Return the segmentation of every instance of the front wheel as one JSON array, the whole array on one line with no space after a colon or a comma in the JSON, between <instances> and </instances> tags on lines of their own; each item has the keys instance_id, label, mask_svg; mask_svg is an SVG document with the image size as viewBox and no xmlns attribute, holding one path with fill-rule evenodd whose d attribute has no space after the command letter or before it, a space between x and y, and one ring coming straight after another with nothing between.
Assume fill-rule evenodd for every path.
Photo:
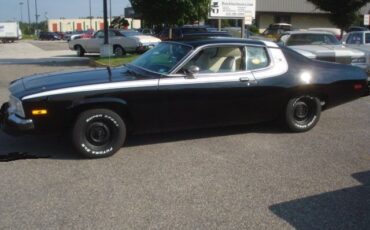
<instances>
[{"instance_id":1,"label":"front wheel","mask_svg":"<svg viewBox=\"0 0 370 230\"><path fill-rule=\"evenodd\" d=\"M311 130L316 125L320 118L321 112L321 103L319 99L315 97L307 96L303 96L290 99L286 107L285 114L285 122L290 131L295 132L305 132Z\"/></svg>"},{"instance_id":2,"label":"front wheel","mask_svg":"<svg viewBox=\"0 0 370 230\"><path fill-rule=\"evenodd\" d=\"M120 46L116 46L114 49L114 53L116 57L121 57L125 55L126 55L126 51Z\"/></svg>"},{"instance_id":3,"label":"front wheel","mask_svg":"<svg viewBox=\"0 0 370 230\"><path fill-rule=\"evenodd\" d=\"M85 55L85 51L82 47L78 45L77 47L76 45L77 56L79 57L83 57Z\"/></svg>"},{"instance_id":4,"label":"front wheel","mask_svg":"<svg viewBox=\"0 0 370 230\"><path fill-rule=\"evenodd\" d=\"M101 158L110 156L117 152L123 145L126 138L126 126L124 121L118 114L110 110L104 109L94 109L83 112L79 115L76 121L72 131L73 143L77 151L84 156L88 158Z\"/></svg>"}]
</instances>

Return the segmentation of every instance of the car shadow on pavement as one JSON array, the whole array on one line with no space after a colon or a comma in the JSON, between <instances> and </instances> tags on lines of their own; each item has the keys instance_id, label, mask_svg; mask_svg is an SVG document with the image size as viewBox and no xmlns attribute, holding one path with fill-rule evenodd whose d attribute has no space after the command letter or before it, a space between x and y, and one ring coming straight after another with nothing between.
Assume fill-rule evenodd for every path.
<instances>
[{"instance_id":1,"label":"car shadow on pavement","mask_svg":"<svg viewBox=\"0 0 370 230\"><path fill-rule=\"evenodd\" d=\"M70 142L70 137L66 134L41 135L13 137L0 132L0 162L7 162L15 160L28 159L49 158L53 159L70 160L83 159L74 150ZM154 144L206 138L222 136L238 135L244 133L280 133L285 132L283 128L274 122L275 123L267 123L256 125L238 126L190 130L164 133L136 135L130 136L126 142L125 146L130 147Z\"/></svg>"},{"instance_id":2,"label":"car shadow on pavement","mask_svg":"<svg viewBox=\"0 0 370 230\"><path fill-rule=\"evenodd\" d=\"M269 209L276 215L286 221L295 228L300 230L311 229L334 229L338 230L343 229L354 229L359 230L364 229L370 229L370 171L353 174L352 177L359 181L362 185L339 190L281 203L270 206Z\"/></svg>"},{"instance_id":3,"label":"car shadow on pavement","mask_svg":"<svg viewBox=\"0 0 370 230\"><path fill-rule=\"evenodd\" d=\"M80 158L78 154L77 155L69 142L69 137L55 134L46 136L42 135L16 137L12 137L0 132L0 162L7 162L16 160L29 159L52 158L52 159L75 160Z\"/></svg>"},{"instance_id":4,"label":"car shadow on pavement","mask_svg":"<svg viewBox=\"0 0 370 230\"><path fill-rule=\"evenodd\" d=\"M134 146L155 144L162 143L170 142L183 141L197 139L202 139L206 138L228 136L241 134L256 133L265 133L269 134L280 133L285 133L286 131L284 127L277 121L250 125L244 125L230 126L210 128L193 129L160 133L150 134L143 134L141 135L129 136L125 146Z\"/></svg>"}]
</instances>

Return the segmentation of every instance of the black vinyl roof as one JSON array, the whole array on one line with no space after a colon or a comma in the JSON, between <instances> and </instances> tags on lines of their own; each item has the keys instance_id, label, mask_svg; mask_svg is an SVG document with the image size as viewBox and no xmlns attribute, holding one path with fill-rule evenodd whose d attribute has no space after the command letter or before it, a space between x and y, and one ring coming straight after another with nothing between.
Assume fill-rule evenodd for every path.
<instances>
[{"instance_id":1,"label":"black vinyl roof","mask_svg":"<svg viewBox=\"0 0 370 230\"><path fill-rule=\"evenodd\" d=\"M240 44L253 45L264 46L266 45L262 41L256 40L238 38L220 37L195 37L197 38L192 38L180 40L176 40L173 42L177 42L186 44L196 48L200 46L211 44Z\"/></svg>"}]
</instances>

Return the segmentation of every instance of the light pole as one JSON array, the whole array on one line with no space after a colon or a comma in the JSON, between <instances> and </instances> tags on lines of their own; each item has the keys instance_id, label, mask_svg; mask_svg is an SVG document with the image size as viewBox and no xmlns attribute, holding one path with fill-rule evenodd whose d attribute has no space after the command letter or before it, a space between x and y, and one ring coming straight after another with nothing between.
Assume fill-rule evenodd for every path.
<instances>
[{"instance_id":1,"label":"light pole","mask_svg":"<svg viewBox=\"0 0 370 230\"><path fill-rule=\"evenodd\" d=\"M23 6L24 2L19 2L20 8L20 14L21 12L20 16L21 16L20 20L22 23L23 19Z\"/></svg>"},{"instance_id":2,"label":"light pole","mask_svg":"<svg viewBox=\"0 0 370 230\"><path fill-rule=\"evenodd\" d=\"M90 29L92 29L92 13L91 0L89 0L89 5L90 19Z\"/></svg>"},{"instance_id":3,"label":"light pole","mask_svg":"<svg viewBox=\"0 0 370 230\"><path fill-rule=\"evenodd\" d=\"M31 20L30 11L29 0L27 0L28 14L28 19L29 27L29 31L31 28Z\"/></svg>"},{"instance_id":4,"label":"light pole","mask_svg":"<svg viewBox=\"0 0 370 230\"><path fill-rule=\"evenodd\" d=\"M38 17L39 17L38 13L37 0L35 0L35 11L36 23L35 28L37 31L38 27Z\"/></svg>"},{"instance_id":5,"label":"light pole","mask_svg":"<svg viewBox=\"0 0 370 230\"><path fill-rule=\"evenodd\" d=\"M103 0L103 6L104 28L104 45L108 45L109 44L108 41L108 21L107 4L107 0Z\"/></svg>"}]
</instances>

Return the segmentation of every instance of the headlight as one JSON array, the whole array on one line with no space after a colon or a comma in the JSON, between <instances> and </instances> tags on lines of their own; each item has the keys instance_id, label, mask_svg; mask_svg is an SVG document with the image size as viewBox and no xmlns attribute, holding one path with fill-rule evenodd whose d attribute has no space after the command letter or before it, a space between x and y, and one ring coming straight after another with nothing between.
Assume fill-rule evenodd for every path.
<instances>
[{"instance_id":1,"label":"headlight","mask_svg":"<svg viewBox=\"0 0 370 230\"><path fill-rule=\"evenodd\" d=\"M25 115L22 103L19 99L11 95L9 99L9 107L8 112L11 114L15 114L23 118L25 118Z\"/></svg>"},{"instance_id":2,"label":"headlight","mask_svg":"<svg viewBox=\"0 0 370 230\"><path fill-rule=\"evenodd\" d=\"M358 58L352 58L352 63L366 63L366 58L365 57L362 57Z\"/></svg>"}]
</instances>

